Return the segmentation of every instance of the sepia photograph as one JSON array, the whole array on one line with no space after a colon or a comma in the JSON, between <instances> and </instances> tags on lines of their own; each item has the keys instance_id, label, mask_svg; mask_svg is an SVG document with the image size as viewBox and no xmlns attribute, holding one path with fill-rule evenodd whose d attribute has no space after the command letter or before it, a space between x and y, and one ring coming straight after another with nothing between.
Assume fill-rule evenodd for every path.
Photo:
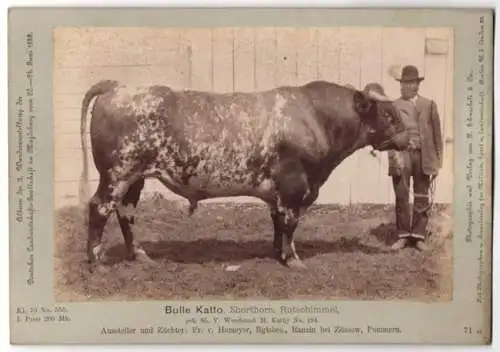
<instances>
[{"instance_id":1,"label":"sepia photograph","mask_svg":"<svg viewBox=\"0 0 500 352\"><path fill-rule=\"evenodd\" d=\"M53 87L54 179L53 294L56 302L167 300L326 300L450 302L453 298L453 204L454 174L453 27L332 27L101 27L54 27L53 32Z\"/></svg>"}]
</instances>

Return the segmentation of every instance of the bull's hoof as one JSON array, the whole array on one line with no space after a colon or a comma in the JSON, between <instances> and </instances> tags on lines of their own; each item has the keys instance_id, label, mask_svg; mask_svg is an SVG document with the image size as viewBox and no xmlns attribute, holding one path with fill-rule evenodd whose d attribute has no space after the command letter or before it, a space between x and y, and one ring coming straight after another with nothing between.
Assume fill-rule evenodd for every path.
<instances>
[{"instance_id":1,"label":"bull's hoof","mask_svg":"<svg viewBox=\"0 0 500 352\"><path fill-rule=\"evenodd\" d=\"M287 258L282 255L281 251L277 250L275 250L274 255L275 257L282 265L287 267L291 269L307 269L307 267L303 263L300 258L298 258L292 255Z\"/></svg>"},{"instance_id":2,"label":"bull's hoof","mask_svg":"<svg viewBox=\"0 0 500 352\"><path fill-rule=\"evenodd\" d=\"M137 246L136 247L127 251L126 260L130 262L149 263L154 263L154 262L146 253L141 247Z\"/></svg>"},{"instance_id":3,"label":"bull's hoof","mask_svg":"<svg viewBox=\"0 0 500 352\"><path fill-rule=\"evenodd\" d=\"M275 259L284 265L285 265L285 263L282 258L281 254L281 250L274 250L273 255L274 259Z\"/></svg>"},{"instance_id":4,"label":"bull's hoof","mask_svg":"<svg viewBox=\"0 0 500 352\"><path fill-rule=\"evenodd\" d=\"M89 258L87 261L87 265L89 273L92 274L99 273L99 271L102 266L102 262L97 260L93 260Z\"/></svg>"},{"instance_id":5,"label":"bull's hoof","mask_svg":"<svg viewBox=\"0 0 500 352\"><path fill-rule=\"evenodd\" d=\"M136 256L135 253L127 253L126 257L126 261L131 262L135 261L136 260Z\"/></svg>"},{"instance_id":6,"label":"bull's hoof","mask_svg":"<svg viewBox=\"0 0 500 352\"><path fill-rule=\"evenodd\" d=\"M303 262L298 258L294 257L290 257L286 262L286 266L291 269L298 270L303 270L307 269L307 268Z\"/></svg>"},{"instance_id":7,"label":"bull's hoof","mask_svg":"<svg viewBox=\"0 0 500 352\"><path fill-rule=\"evenodd\" d=\"M102 245L98 245L98 246L88 249L87 256L87 261L90 266L95 266L100 264L103 260L103 256Z\"/></svg>"},{"instance_id":8,"label":"bull's hoof","mask_svg":"<svg viewBox=\"0 0 500 352\"><path fill-rule=\"evenodd\" d=\"M194 213L196 210L198 206L198 203L195 201L190 201L190 204L188 208L188 216L191 217Z\"/></svg>"},{"instance_id":9,"label":"bull's hoof","mask_svg":"<svg viewBox=\"0 0 500 352\"><path fill-rule=\"evenodd\" d=\"M127 255L126 260L131 263L137 262L142 263L154 263L153 259L150 258L147 254L143 253L135 253L131 255Z\"/></svg>"},{"instance_id":10,"label":"bull's hoof","mask_svg":"<svg viewBox=\"0 0 500 352\"><path fill-rule=\"evenodd\" d=\"M155 263L154 260L149 257L144 250L140 249L142 250L136 250L135 253L135 259L139 262L145 264L153 264Z\"/></svg>"},{"instance_id":11,"label":"bull's hoof","mask_svg":"<svg viewBox=\"0 0 500 352\"><path fill-rule=\"evenodd\" d=\"M149 255L144 254L136 257L136 259L139 263L146 264L155 264L155 261L148 256Z\"/></svg>"},{"instance_id":12,"label":"bull's hoof","mask_svg":"<svg viewBox=\"0 0 500 352\"><path fill-rule=\"evenodd\" d=\"M87 259L87 265L88 271L91 275L92 274L95 272L97 266L95 262L93 262L89 259L88 261Z\"/></svg>"}]
</instances>

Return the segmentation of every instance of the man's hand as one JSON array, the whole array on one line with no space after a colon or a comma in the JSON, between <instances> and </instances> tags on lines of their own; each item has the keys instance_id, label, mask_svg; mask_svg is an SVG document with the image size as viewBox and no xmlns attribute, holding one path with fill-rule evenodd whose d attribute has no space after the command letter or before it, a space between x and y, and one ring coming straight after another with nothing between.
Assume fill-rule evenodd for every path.
<instances>
[{"instance_id":1,"label":"man's hand","mask_svg":"<svg viewBox=\"0 0 500 352\"><path fill-rule=\"evenodd\" d=\"M408 149L411 150L415 150L416 148L415 142L411 140L409 142Z\"/></svg>"}]
</instances>

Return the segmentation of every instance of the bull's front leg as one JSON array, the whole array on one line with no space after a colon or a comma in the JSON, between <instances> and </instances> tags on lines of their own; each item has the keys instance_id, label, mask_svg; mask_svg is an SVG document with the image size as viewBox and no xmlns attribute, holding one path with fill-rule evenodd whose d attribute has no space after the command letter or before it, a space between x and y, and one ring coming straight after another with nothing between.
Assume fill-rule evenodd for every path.
<instances>
[{"instance_id":1,"label":"bull's front leg","mask_svg":"<svg viewBox=\"0 0 500 352\"><path fill-rule=\"evenodd\" d=\"M282 224L284 220L280 218L283 216L278 213L276 204L268 203L269 208L274 230L273 237L273 246L274 256L277 260L281 260L281 252L282 244L283 228Z\"/></svg>"},{"instance_id":2,"label":"bull's front leg","mask_svg":"<svg viewBox=\"0 0 500 352\"><path fill-rule=\"evenodd\" d=\"M281 207L278 211L277 219L275 227L280 228L280 237L275 236L275 249L278 245L278 241L281 240L280 247L280 261L285 265L293 269L304 269L306 268L296 251L294 241L294 234L298 225L299 217L299 209L290 207Z\"/></svg>"},{"instance_id":3,"label":"bull's front leg","mask_svg":"<svg viewBox=\"0 0 500 352\"><path fill-rule=\"evenodd\" d=\"M305 210L311 202L311 196L315 192L311 192L311 188L308 181L307 175L301 162L292 156L288 158L285 154L281 159L274 172L274 180L276 187L276 213L273 219L275 231L275 236L274 240L275 250L280 244L279 253L279 259L282 263L291 268L305 268L295 249L294 240L294 233L298 225L300 212Z\"/></svg>"},{"instance_id":4,"label":"bull's front leg","mask_svg":"<svg viewBox=\"0 0 500 352\"><path fill-rule=\"evenodd\" d=\"M269 206L274 229L273 248L275 258L283 264L291 268L305 268L305 266L296 252L293 237L298 224L299 210L280 206L279 208L275 205L268 204Z\"/></svg>"}]
</instances>

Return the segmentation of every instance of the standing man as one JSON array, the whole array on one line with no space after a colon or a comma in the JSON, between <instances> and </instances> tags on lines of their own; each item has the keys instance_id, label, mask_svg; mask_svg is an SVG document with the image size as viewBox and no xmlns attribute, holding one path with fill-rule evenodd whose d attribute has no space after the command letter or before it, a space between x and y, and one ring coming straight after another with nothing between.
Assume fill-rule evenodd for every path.
<instances>
[{"instance_id":1,"label":"standing man","mask_svg":"<svg viewBox=\"0 0 500 352\"><path fill-rule=\"evenodd\" d=\"M408 149L400 152L388 151L389 165L389 174L392 178L396 201L396 222L398 233L398 239L392 246L393 250L400 250L407 246L414 246L420 250L425 250L426 230L428 222L430 205L429 198L429 192L430 186L442 166L443 158L443 144L441 132L441 125L436 103L432 100L423 97L418 94L420 83L424 78L419 75L418 69L413 65L403 67L400 80L401 97L394 102L409 133L410 139L410 145ZM409 190L411 177L413 181L414 204L411 218L409 200Z\"/></svg>"}]
</instances>

